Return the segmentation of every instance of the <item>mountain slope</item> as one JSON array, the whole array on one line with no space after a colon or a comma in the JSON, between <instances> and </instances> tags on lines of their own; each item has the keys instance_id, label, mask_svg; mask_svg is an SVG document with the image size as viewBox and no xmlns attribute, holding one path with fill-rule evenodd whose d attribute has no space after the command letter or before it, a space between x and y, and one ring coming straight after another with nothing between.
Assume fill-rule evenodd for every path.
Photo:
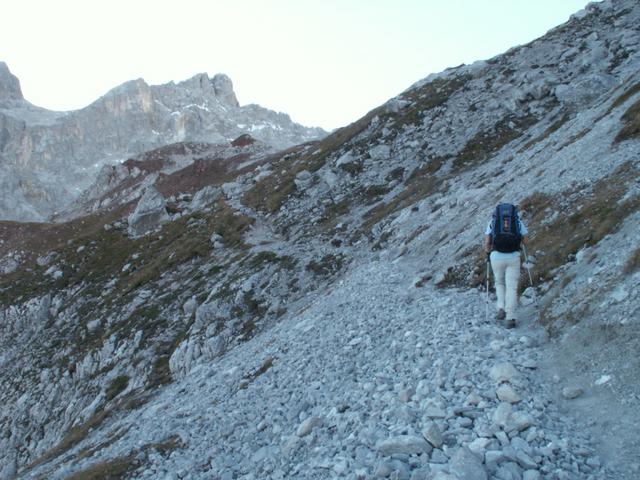
<instances>
[{"instance_id":1,"label":"mountain slope","mask_svg":"<svg viewBox=\"0 0 640 480\"><path fill-rule=\"evenodd\" d=\"M141 79L128 82L115 88L86 108L70 112L54 112L33 106L23 99L17 78L10 73L6 65L0 62L0 167L5 172L0 200L0 218L15 220L42 220L68 203L92 183L100 168L106 164L112 165L147 150L180 141L226 143L246 133L278 149L322 137L326 133L318 128L307 128L292 122L288 115L274 112L256 105L239 106L230 78L220 73L211 79L204 73L183 82L150 87Z\"/></svg>"},{"instance_id":2,"label":"mountain slope","mask_svg":"<svg viewBox=\"0 0 640 480\"><path fill-rule=\"evenodd\" d=\"M638 439L623 426L638 423L638 323L640 275L638 256L640 137L637 129L640 7L632 0L595 3L543 37L490 60L452 69L425 79L361 119L323 139L271 155L249 147L241 163L224 155L204 155L204 170L220 172L200 194L165 191L168 221L143 236L128 233L138 196L117 195L132 186L134 166L162 190L153 168L176 165L171 184L189 186L196 176L193 147L176 146L150 153L94 196L91 215L60 224L2 224L0 279L2 366L0 456L5 477L32 478L212 478L637 478ZM501 199L518 203L532 236L529 248L534 288L524 276L518 329L506 331L486 316L485 259L479 244L492 207ZM205 145L202 152L225 151L231 147Z\"/></svg>"}]
</instances>

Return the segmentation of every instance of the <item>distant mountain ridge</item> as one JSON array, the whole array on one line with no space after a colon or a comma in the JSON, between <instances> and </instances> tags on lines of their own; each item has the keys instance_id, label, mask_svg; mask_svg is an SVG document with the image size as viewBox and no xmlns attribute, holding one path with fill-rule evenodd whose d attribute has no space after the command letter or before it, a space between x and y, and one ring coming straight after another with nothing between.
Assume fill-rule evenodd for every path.
<instances>
[{"instance_id":1,"label":"distant mountain ridge","mask_svg":"<svg viewBox=\"0 0 640 480\"><path fill-rule=\"evenodd\" d=\"M43 220L66 205L90 185L103 165L116 163L146 151L180 141L227 143L245 133L278 150L327 135L321 128L308 128L293 122L287 114L272 111L254 104L240 107L230 78L222 73L212 77L202 73L182 82L151 86L142 79L129 81L113 89L85 108L67 112L55 112L35 106L24 99L18 78L11 73L5 63L0 62L0 219L17 220Z\"/></svg>"}]
</instances>

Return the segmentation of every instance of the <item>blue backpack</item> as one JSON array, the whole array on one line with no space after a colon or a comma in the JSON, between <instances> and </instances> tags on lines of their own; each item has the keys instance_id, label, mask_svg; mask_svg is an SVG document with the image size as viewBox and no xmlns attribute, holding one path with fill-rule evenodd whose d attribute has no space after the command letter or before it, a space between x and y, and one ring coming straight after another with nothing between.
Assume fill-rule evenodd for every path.
<instances>
[{"instance_id":1,"label":"blue backpack","mask_svg":"<svg viewBox=\"0 0 640 480\"><path fill-rule=\"evenodd\" d=\"M520 230L519 219L516 207L511 204L504 203L497 206L493 215L492 228L492 240L493 250L504 253L509 253L519 251L521 243L522 237Z\"/></svg>"}]
</instances>

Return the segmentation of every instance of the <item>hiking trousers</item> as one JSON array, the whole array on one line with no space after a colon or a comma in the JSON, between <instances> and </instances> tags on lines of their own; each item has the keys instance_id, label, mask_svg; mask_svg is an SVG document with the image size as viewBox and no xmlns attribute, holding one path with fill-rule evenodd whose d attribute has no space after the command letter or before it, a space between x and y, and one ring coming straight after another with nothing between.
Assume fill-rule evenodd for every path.
<instances>
[{"instance_id":1,"label":"hiking trousers","mask_svg":"<svg viewBox=\"0 0 640 480\"><path fill-rule=\"evenodd\" d=\"M517 291L520 273L520 252L506 253L502 253L494 251L490 254L491 266L494 273L497 301L496 308L505 310L506 315L506 319L516 319L515 313L518 301L517 295Z\"/></svg>"}]
</instances>

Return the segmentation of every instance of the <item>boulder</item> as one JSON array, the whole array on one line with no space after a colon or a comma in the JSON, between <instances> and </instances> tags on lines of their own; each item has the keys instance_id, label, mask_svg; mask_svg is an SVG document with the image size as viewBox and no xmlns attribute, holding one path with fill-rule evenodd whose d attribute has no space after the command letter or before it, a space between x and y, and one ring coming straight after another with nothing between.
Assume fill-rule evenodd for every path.
<instances>
[{"instance_id":1,"label":"boulder","mask_svg":"<svg viewBox=\"0 0 640 480\"><path fill-rule=\"evenodd\" d=\"M166 210L166 203L164 197L152 186L147 187L139 201L137 207L128 217L128 232L132 237L141 236L156 229L163 224L169 221L169 216Z\"/></svg>"}]
</instances>

